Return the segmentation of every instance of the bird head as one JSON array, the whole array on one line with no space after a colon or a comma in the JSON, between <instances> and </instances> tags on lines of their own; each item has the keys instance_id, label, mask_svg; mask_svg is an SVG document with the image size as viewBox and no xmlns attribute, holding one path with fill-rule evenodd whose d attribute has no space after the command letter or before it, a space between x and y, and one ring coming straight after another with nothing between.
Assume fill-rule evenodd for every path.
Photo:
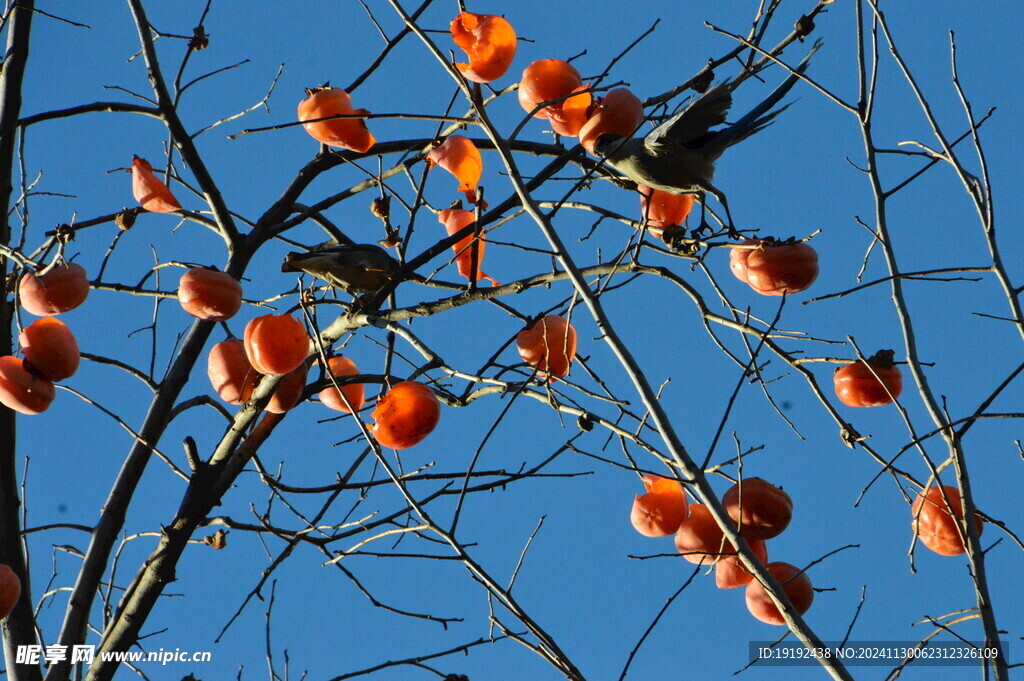
<instances>
[{"instance_id":1,"label":"bird head","mask_svg":"<svg viewBox=\"0 0 1024 681\"><path fill-rule=\"evenodd\" d=\"M594 141L593 152L597 157L606 158L609 156L619 147L620 143L624 142L627 138L621 135L613 133L603 133Z\"/></svg>"}]
</instances>

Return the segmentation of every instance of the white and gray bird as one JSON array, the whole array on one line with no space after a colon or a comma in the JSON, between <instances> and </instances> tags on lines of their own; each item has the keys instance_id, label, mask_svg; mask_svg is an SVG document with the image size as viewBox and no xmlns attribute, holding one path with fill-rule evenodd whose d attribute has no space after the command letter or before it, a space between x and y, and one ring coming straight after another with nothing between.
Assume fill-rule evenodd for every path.
<instances>
[{"instance_id":1,"label":"white and gray bird","mask_svg":"<svg viewBox=\"0 0 1024 681\"><path fill-rule=\"evenodd\" d=\"M305 272L322 279L332 286L340 288L355 296L360 293L376 291L401 271L401 265L381 247L373 244L338 245L338 246L302 253L294 252L288 253L281 268L282 272Z\"/></svg>"},{"instance_id":2,"label":"white and gray bird","mask_svg":"<svg viewBox=\"0 0 1024 681\"><path fill-rule=\"evenodd\" d=\"M715 161L731 146L767 127L788 105L768 113L790 90L805 70L811 57L821 47L820 39L789 76L766 98L736 122L718 130L710 130L714 126L724 124L732 101L732 84L727 81L716 85L642 138L630 137L609 133L601 134L594 143L594 153L634 182L674 194L713 194L725 209L730 237L738 238L731 216L725 194L713 185Z\"/></svg>"}]
</instances>

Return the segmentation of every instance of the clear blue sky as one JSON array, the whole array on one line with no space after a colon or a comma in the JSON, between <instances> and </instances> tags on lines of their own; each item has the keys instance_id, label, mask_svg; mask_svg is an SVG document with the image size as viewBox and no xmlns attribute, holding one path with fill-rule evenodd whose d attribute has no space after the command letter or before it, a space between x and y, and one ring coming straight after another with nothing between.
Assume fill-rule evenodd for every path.
<instances>
[{"instance_id":1,"label":"clear blue sky","mask_svg":"<svg viewBox=\"0 0 1024 681\"><path fill-rule=\"evenodd\" d=\"M794 524L769 546L770 558L802 565L851 544L810 571L819 592L807 618L823 639L842 639L864 593L852 639L917 640L928 631L919 621L974 605L965 561L917 550L917 575L909 570L910 511L892 480L883 477L854 509L858 494L880 468L863 451L847 449L806 383L775 360L767 369L773 395L802 438L775 414L757 385L746 385L711 461L725 461L741 447L764 446L743 469L783 486L796 501ZM672 551L672 541L643 539L628 524L629 503L641 487L634 473L579 454L564 454L551 471L591 473L580 478L537 480L469 498L459 532L493 576L507 582L538 519L545 518L519 573L514 593L591 680L617 678L636 639L693 568L677 558L632 559ZM249 63L195 85L180 103L183 121L192 132L258 103L284 64L268 107L200 136L198 145L233 212L255 221L319 147L300 127L227 139L244 128L291 122L304 88L327 82L344 87L368 66L383 42L358 3L215 3L206 23L211 47L193 56L184 80L245 60ZM886 286L805 307L809 297L852 287L871 238L855 219L872 223L873 209L856 121L809 87L798 85L787 99L794 103L769 130L727 152L716 175L740 227L783 237L815 233L823 271L811 290L788 301L779 327L839 341L852 335L865 352L904 347ZM279 570L271 640L276 664L315 680L417 654L429 654L489 635L484 591L455 562L352 557L344 563L380 601L406 610L467 618L448 627L377 610L321 553L303 547ZM732 46L703 22L745 34L758 2L561 2L473 3L469 10L505 14L524 41L509 73L494 84L507 87L533 59L579 55L576 66L587 79L660 18L656 31L615 65L609 81L623 81L642 99L671 89ZM958 135L966 129L949 76L949 29L956 30L962 82L978 114L999 107L983 130L1007 265L1019 282L1023 264L1015 217L1022 213L1019 121L1024 108L1017 82L1015 29L1024 17L1018 3L888 2L895 36L942 123ZM282 546L235 530L225 551L192 546L146 629L146 648L213 650L212 664L144 670L154 678L231 678L264 678L264 601L251 602L219 643L213 641ZM741 376L708 337L691 302L664 282L639 282L603 298L615 325L657 387L668 379L662 400L692 455L704 457L729 395ZM163 166L167 132L155 118L96 114L32 127L26 138L26 174L42 173L26 240L33 247L54 224L91 218L133 205L127 168L134 153ZM125 3L41 3L42 9L91 26L85 29L37 16L24 105L25 114L128 96L110 85L150 94L133 24ZM65 391L49 414L19 420L19 449L28 462L28 524L93 523L131 442L114 420ZM1005 303L991 279L981 283L918 283L908 287L930 381L956 418L967 415L1021 359L1021 340L1005 323L970 314L1007 315ZM670 609L633 661L629 678L723 679L746 664L747 641L772 639L782 631L751 619L741 591L719 592L710 577L698 577ZM893 204L890 225L906 270L986 263L978 224L950 170L940 167ZM318 423L332 414L318 404L303 404L260 452L262 463L294 486L328 484L360 451L351 419ZM421 43L410 37L353 96L355 106L378 112L442 113L455 88ZM118 244L103 281L138 282L158 259L224 264L223 244L206 229L170 216L144 215ZM150 333L128 334L150 323L153 300L94 290L86 306L65 316L84 350L146 367L152 350ZM979 423L966 442L977 503L983 510L1019 529L1020 421ZM451 364L475 371L521 324L495 307L473 306L412 325ZM513 469L540 462L578 431L541 404L521 399L484 447L479 467ZM403 469L464 470L506 402L492 398L445 412L434 435L401 456ZM856 97L852 1L842 0L816 21L825 44L810 66L809 75L848 101ZM1013 656L1024 624L1020 549L990 525L985 532L991 589ZM934 147L927 124L890 60L880 74L876 132L888 147L913 139ZM556 672L512 641L437 663L441 670L483 679L556 679ZM149 390L112 368L87 362L69 384L138 427L149 404ZM132 506L125 533L151 532L174 516L184 485L154 459ZM55 564L59 573L50 588L71 586L80 558L51 546L87 547L86 534L70 530L31 535L34 597L39 598ZM594 214L562 210L555 225L580 264L617 252L631 235L625 227L607 222L585 242ZM217 512L249 524L270 505L283 526L298 524L248 471ZM579 309L580 352L615 392L641 406L595 326ZM183 465L180 441L191 434L208 454L225 423L209 409L194 409L171 425L159 448ZM895 409L843 411L882 454L891 456L910 439ZM246 297L265 298L295 285L278 267L290 245L266 247L247 271ZM547 258L496 245L488 250L487 272L503 283L549 269ZM381 226L367 211L370 193L329 210L327 216L358 241L377 241ZM714 252L706 261L734 303L770 320L779 300L759 297L729 275L725 255ZM152 23L163 32L189 35L204 2L148 3ZM172 300L161 306L156 362L158 376L191 321ZM67 250L95 276L117 228L106 225L83 231ZM381 488L359 507L353 495L335 503L327 522L352 521L396 507L397 493ZM385 119L370 124L378 140L431 137L436 122ZM635 195L601 182L577 198L639 217ZM365 178L356 168L338 167L317 180L301 199L307 205ZM707 278L686 261L649 254L643 260L671 268L697 287L716 313L723 311ZM380 370L382 334L371 331L352 340L346 351L369 374ZM733 112L744 113L784 77L776 68L736 92ZM155 543L154 536L128 542L114 579L123 587ZM571 294L565 283L509 300L530 315ZM485 154L484 186L493 205L511 191L495 154ZM535 224L521 217L494 234L496 240L542 247ZM625 463L620 447L598 429L576 442L582 451ZM439 208L456 198L453 179L436 170L429 179L425 198ZM524 115L512 94L490 107L497 126L509 133ZM765 44L774 44L812 3L786 2ZM61 591L41 611L47 642L54 640L69 592ZM819 668L754 669L746 679L826 678ZM418 253L444 234L427 213L420 217L409 251ZM372 543L373 550L444 554L442 547L411 539ZM906 670L903 679L962 679L976 670L932 667ZM436 2L421 24L443 30L456 12L456 2ZM162 65L172 75L182 55L182 41L159 40ZM883 179L891 183L920 166L919 159L889 160ZM920 433L931 429L909 378L907 405ZM850 347L789 344L812 356L851 357ZM439 294L408 282L397 293L401 306ZM1024 392L1017 383L991 410L1019 411ZM389 36L401 26L386 3L370 3ZM211 392L201 365L182 398ZM435 679L427 672L403 669L378 675L380 679ZM530 121L520 137L550 142L542 121ZM309 245L324 239L313 224L288 235ZM205 210L203 202L179 186L174 189L187 209ZM228 325L237 336L257 311L250 306ZM537 194L543 200L559 199L570 184L559 182ZM180 269L162 269L160 289L175 289ZM303 513L316 513L322 496L293 499ZM885 275L878 253L870 259L865 281ZM858 667L856 678L883 679L885 667ZM923 480L926 470L913 452L904 464ZM572 377L590 390L601 388L577 366ZM791 46L784 58L795 64L808 45ZM833 366L813 370L827 389ZM411 198L410 182L399 176L392 185ZM937 438L927 445L936 460L946 455ZM722 332L730 348L743 354L739 339ZM453 506L445 501L431 510L446 518ZM446 35L432 34L442 49L454 48ZM977 640L980 625L957 629ZM438 276L458 280L451 266Z\"/></svg>"}]
</instances>

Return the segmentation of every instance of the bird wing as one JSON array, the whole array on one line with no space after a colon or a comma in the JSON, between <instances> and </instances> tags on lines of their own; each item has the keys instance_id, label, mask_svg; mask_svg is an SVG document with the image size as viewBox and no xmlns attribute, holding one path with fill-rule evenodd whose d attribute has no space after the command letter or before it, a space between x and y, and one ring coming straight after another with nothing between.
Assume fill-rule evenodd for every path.
<instances>
[{"instance_id":1,"label":"bird wing","mask_svg":"<svg viewBox=\"0 0 1024 681\"><path fill-rule=\"evenodd\" d=\"M666 121L650 132L645 138L644 143L651 152L656 154L669 153L680 148L693 147L695 142L705 136L712 127L723 124L732 102L730 85L728 80L715 86L702 95L683 110Z\"/></svg>"}]
</instances>

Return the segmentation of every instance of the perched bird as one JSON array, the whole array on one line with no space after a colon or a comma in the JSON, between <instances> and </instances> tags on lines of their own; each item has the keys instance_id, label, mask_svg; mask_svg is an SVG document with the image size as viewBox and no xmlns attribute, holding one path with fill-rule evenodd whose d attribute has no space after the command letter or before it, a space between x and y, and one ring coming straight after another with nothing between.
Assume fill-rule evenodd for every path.
<instances>
[{"instance_id":1,"label":"perched bird","mask_svg":"<svg viewBox=\"0 0 1024 681\"><path fill-rule=\"evenodd\" d=\"M281 268L281 272L304 272L324 280L332 286L340 288L354 296L360 293L375 291L383 286L401 271L401 265L380 246L369 244L356 244L354 245L341 245L304 253L292 252L288 253Z\"/></svg>"},{"instance_id":2,"label":"perched bird","mask_svg":"<svg viewBox=\"0 0 1024 681\"><path fill-rule=\"evenodd\" d=\"M767 127L788 105L768 113L790 90L805 70L811 57L821 46L819 40L794 71L764 100L736 122L719 130L709 130L714 126L724 124L732 99L730 82L724 82L710 89L682 111L662 123L643 138L630 138L611 133L600 134L594 145L594 153L634 182L674 194L711 194L717 198L726 212L730 236L738 238L729 210L725 194L713 186L714 164L726 149Z\"/></svg>"}]
</instances>

